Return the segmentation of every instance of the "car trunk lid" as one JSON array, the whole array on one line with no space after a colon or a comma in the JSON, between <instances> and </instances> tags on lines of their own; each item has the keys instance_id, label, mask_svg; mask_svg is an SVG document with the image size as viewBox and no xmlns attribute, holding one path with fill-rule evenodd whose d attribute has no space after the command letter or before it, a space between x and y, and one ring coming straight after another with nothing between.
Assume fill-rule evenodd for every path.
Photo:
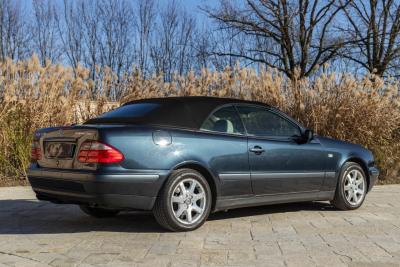
<instances>
[{"instance_id":1,"label":"car trunk lid","mask_svg":"<svg viewBox=\"0 0 400 267\"><path fill-rule=\"evenodd\" d=\"M36 132L35 139L39 144L41 151L41 156L37 161L38 165L45 168L68 169L85 169L92 170L96 168L96 164L80 163L77 159L77 154L82 143L89 140L98 140L98 131L96 128L88 127L53 127L51 128L47 128L41 129Z\"/></svg>"}]
</instances>

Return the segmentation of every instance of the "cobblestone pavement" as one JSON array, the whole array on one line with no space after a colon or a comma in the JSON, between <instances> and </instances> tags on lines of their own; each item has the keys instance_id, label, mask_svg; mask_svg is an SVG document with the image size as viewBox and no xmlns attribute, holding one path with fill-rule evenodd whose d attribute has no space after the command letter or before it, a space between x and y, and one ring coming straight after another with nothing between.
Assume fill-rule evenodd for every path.
<instances>
[{"instance_id":1,"label":"cobblestone pavement","mask_svg":"<svg viewBox=\"0 0 400 267\"><path fill-rule=\"evenodd\" d=\"M70 205L58 205L36 201L29 187L0 188L0 266L188 266L210 266L214 265L233 266L400 266L400 185L375 186L360 210L346 212L334 210L328 203L322 202L280 205L241 209L213 214L203 227L193 232L183 233L172 233L163 231L157 224L150 213L124 213L117 217L109 219L94 219L83 214L77 207Z\"/></svg>"}]
</instances>

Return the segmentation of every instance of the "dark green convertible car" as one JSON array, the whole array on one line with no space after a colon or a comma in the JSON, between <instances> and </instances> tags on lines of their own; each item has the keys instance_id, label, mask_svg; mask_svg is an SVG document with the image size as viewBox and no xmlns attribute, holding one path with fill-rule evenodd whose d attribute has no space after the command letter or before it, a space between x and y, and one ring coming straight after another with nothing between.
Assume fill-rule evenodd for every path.
<instances>
[{"instance_id":1,"label":"dark green convertible car","mask_svg":"<svg viewBox=\"0 0 400 267\"><path fill-rule=\"evenodd\" d=\"M78 204L85 213L97 217L115 216L121 210L152 210L157 221L165 228L175 231L193 230L204 223L211 212L241 207L279 203L309 201L330 201L338 209L349 210L359 208L377 179L378 173L372 153L361 146L316 135L280 111L263 103L231 99L207 97L173 97L133 101L80 125L65 127L42 128L36 131L32 148L32 162L28 174L29 180L39 200L45 200L57 203Z\"/></svg>"}]
</instances>

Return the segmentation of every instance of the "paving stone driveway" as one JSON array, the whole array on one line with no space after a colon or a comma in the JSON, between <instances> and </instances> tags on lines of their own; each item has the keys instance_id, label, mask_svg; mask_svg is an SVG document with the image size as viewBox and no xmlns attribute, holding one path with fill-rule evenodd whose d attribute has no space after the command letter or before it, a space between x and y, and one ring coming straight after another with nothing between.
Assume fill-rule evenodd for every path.
<instances>
[{"instance_id":1,"label":"paving stone driveway","mask_svg":"<svg viewBox=\"0 0 400 267\"><path fill-rule=\"evenodd\" d=\"M113 219L94 219L82 214L77 207L68 205L55 205L45 202L37 202L29 187L0 188L0 266L152 266L209 266L214 265L239 266L400 266L400 184L389 186L376 186L368 196L362 208L356 211L344 212L335 210L326 202L268 206L235 210L213 214L203 227L193 232L183 233L171 233L163 231L156 223L150 213L124 213Z\"/></svg>"}]
</instances>

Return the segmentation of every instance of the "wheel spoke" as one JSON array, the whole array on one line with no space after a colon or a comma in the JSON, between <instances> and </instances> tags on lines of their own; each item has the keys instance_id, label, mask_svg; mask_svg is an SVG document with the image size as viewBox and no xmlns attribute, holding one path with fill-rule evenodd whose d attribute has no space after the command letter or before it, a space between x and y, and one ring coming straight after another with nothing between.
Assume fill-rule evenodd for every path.
<instances>
[{"instance_id":1,"label":"wheel spoke","mask_svg":"<svg viewBox=\"0 0 400 267\"><path fill-rule=\"evenodd\" d=\"M197 182L193 180L191 185L189 189L189 192L193 194L194 194L195 189L197 184Z\"/></svg>"},{"instance_id":2,"label":"wheel spoke","mask_svg":"<svg viewBox=\"0 0 400 267\"><path fill-rule=\"evenodd\" d=\"M350 184L348 184L344 186L344 190L347 191L351 189L351 188Z\"/></svg>"},{"instance_id":3,"label":"wheel spoke","mask_svg":"<svg viewBox=\"0 0 400 267\"><path fill-rule=\"evenodd\" d=\"M186 211L186 209L185 205L181 204L178 209L175 213L176 217L180 218L179 217Z\"/></svg>"},{"instance_id":4,"label":"wheel spoke","mask_svg":"<svg viewBox=\"0 0 400 267\"><path fill-rule=\"evenodd\" d=\"M203 211L203 209L196 205L193 205L192 208L192 210L199 214L201 214Z\"/></svg>"},{"instance_id":5,"label":"wheel spoke","mask_svg":"<svg viewBox=\"0 0 400 267\"><path fill-rule=\"evenodd\" d=\"M186 208L187 221L190 223L191 223L193 219L192 216L192 209L190 206L187 210Z\"/></svg>"},{"instance_id":6,"label":"wheel spoke","mask_svg":"<svg viewBox=\"0 0 400 267\"><path fill-rule=\"evenodd\" d=\"M351 202L351 200L353 197L353 192L354 191L350 190L346 192L348 193L346 197L349 202Z\"/></svg>"},{"instance_id":7,"label":"wheel spoke","mask_svg":"<svg viewBox=\"0 0 400 267\"><path fill-rule=\"evenodd\" d=\"M180 204L184 203L184 198L181 196L173 196L172 198L172 202L175 203L180 203Z\"/></svg>"},{"instance_id":8,"label":"wheel spoke","mask_svg":"<svg viewBox=\"0 0 400 267\"><path fill-rule=\"evenodd\" d=\"M361 196L363 196L364 192L364 190L359 188L358 188L356 192Z\"/></svg>"},{"instance_id":9,"label":"wheel spoke","mask_svg":"<svg viewBox=\"0 0 400 267\"><path fill-rule=\"evenodd\" d=\"M358 198L357 193L356 191L353 195L353 199L356 204L358 202Z\"/></svg>"},{"instance_id":10,"label":"wheel spoke","mask_svg":"<svg viewBox=\"0 0 400 267\"><path fill-rule=\"evenodd\" d=\"M352 183L353 179L351 175L351 173L348 173L350 174L346 174L348 175L346 176L348 181L350 182L348 183Z\"/></svg>"},{"instance_id":11,"label":"wheel spoke","mask_svg":"<svg viewBox=\"0 0 400 267\"><path fill-rule=\"evenodd\" d=\"M186 195L187 194L187 190L183 182L182 181L179 185L179 187L183 195Z\"/></svg>"},{"instance_id":12,"label":"wheel spoke","mask_svg":"<svg viewBox=\"0 0 400 267\"><path fill-rule=\"evenodd\" d=\"M196 201L197 201L204 198L205 196L204 192L200 192L202 193L194 194L193 196L193 200Z\"/></svg>"}]
</instances>

